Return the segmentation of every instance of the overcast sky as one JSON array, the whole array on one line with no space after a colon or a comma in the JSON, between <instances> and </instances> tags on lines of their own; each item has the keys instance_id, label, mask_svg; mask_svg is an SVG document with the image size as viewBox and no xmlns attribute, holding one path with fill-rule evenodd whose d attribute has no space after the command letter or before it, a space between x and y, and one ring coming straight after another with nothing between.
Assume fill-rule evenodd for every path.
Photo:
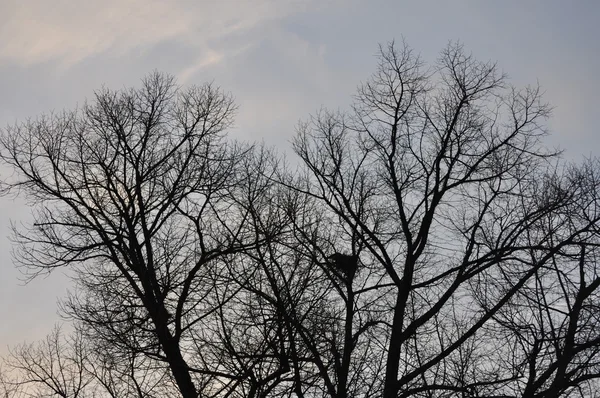
<instances>
[{"instance_id":1,"label":"overcast sky","mask_svg":"<svg viewBox=\"0 0 600 398\"><path fill-rule=\"evenodd\" d=\"M298 121L322 107L346 109L358 84L374 72L377 44L403 38L427 61L435 61L439 51L451 40L460 40L479 60L495 60L517 86L540 83L546 93L544 98L554 106L549 145L563 147L570 158L600 154L600 142L596 119L600 109L600 3L596 0L483 1L317 0L184 0L0 0L0 127L49 111L75 107L103 85L114 88L136 85L143 76L154 69L174 74L182 85L212 81L233 94L240 108L233 134L248 141L261 140L286 150ZM26 220L30 211L20 199L2 198L0 204L0 354L10 344L43 337L58 320L56 302L68 289L68 281L61 272L23 286L10 258L9 223Z\"/></svg>"}]
</instances>

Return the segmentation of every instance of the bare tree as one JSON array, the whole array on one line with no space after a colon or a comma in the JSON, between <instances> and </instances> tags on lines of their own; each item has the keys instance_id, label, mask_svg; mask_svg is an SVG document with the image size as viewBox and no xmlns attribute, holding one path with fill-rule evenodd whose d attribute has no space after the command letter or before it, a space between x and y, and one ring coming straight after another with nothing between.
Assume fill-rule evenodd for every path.
<instances>
[{"instance_id":1,"label":"bare tree","mask_svg":"<svg viewBox=\"0 0 600 398\"><path fill-rule=\"evenodd\" d=\"M371 79L359 88L352 114L321 112L300 127L294 146L305 167L307 177L289 185L315 200L338 226L335 247L355 254L359 246L365 247L359 259L366 271L355 280L353 290L341 295L346 315L336 314L337 324L348 333L335 343L346 365L319 370L324 388L329 396L472 396L494 396L493 391L523 378L513 363L500 370L494 352L505 342L494 328L503 312L523 304L526 296L536 311L544 312L541 300L548 287L534 281L560 257L576 252L590 239L598 225L597 180L555 175L556 153L543 149L542 140L546 133L542 124L550 112L536 87L519 90L509 87L495 64L477 61L459 45L449 44L434 67L425 70L422 61L405 44L397 48L393 43L381 49L378 69ZM582 360L568 347L561 350L554 367L528 353L529 364L535 364L537 383L546 385L549 375L555 375L552 389L564 384L562 372ZM386 358L384 365L359 350L361 336L365 345L377 342L379 355ZM596 340L590 339L592 346L584 365L595 363ZM554 289L567 272L563 269L551 276ZM573 338L559 333L554 344L561 346ZM588 380L568 376L570 389ZM337 353L318 349L315 355L329 357ZM381 384L362 382L364 375L379 380ZM358 385L377 386L372 390L356 390ZM532 301L527 289L533 289L539 301ZM585 285L585 297L594 290ZM514 326L502 331L517 333ZM560 395L565 389L553 390ZM578 223L568 222L577 217Z\"/></svg>"},{"instance_id":2,"label":"bare tree","mask_svg":"<svg viewBox=\"0 0 600 398\"><path fill-rule=\"evenodd\" d=\"M486 337L492 337L494 350L489 353L494 362L502 365L495 370L505 382L501 388L507 395L528 397L591 396L598 390L600 337L598 330L598 304L600 281L598 277L598 230L596 226L583 236L578 245L570 245L558 251L546 265L536 270L535 274L493 318L484 328ZM573 205L567 212L553 212L544 224L545 234L556 240L562 239L560 234L571 233L588 224L597 212L598 187L597 162L588 161L578 168L570 167L566 174L574 186L579 185ZM489 298L489 292L479 292L478 298L480 302Z\"/></svg>"},{"instance_id":3,"label":"bare tree","mask_svg":"<svg viewBox=\"0 0 600 398\"><path fill-rule=\"evenodd\" d=\"M64 266L74 267L84 294L72 298L66 306L72 316L91 326L90 331L110 342L164 361L172 372L183 397L196 397L199 391L192 377L212 375L208 369L191 369L188 364L189 332L199 320L198 315L212 311L214 302L204 299L214 286L210 276L212 263L222 256L233 253L255 243L255 236L245 229L247 215L239 212L231 195L234 185L241 183L240 160L249 149L226 142L223 133L232 123L235 107L230 97L211 85L179 90L171 77L156 73L144 78L142 88L114 92L106 89L96 93L94 100L76 111L46 116L7 128L2 136L2 159L17 172L6 184L12 189L22 191L35 208L33 225L15 230L16 260L34 275Z\"/></svg>"},{"instance_id":4,"label":"bare tree","mask_svg":"<svg viewBox=\"0 0 600 398\"><path fill-rule=\"evenodd\" d=\"M350 113L322 111L300 126L292 146L302 162L297 173L285 169L271 150L228 142L224 134L236 110L230 97L210 85L182 90L168 76L152 74L139 89L98 92L94 100L77 111L43 117L5 129L1 139L2 159L16 171L6 185L25 194L34 207L35 223L15 230L17 261L33 276L65 265L71 268L77 288L63 303L64 313L73 318L89 350L82 385L99 386L110 396L126 396L241 397L532 397L585 396L597 386L600 339L597 334L598 276L596 261L600 225L598 163L591 160L579 166L562 164L558 153L544 148L544 120L551 114L537 87L512 88L493 62L479 62L456 44L450 44L429 69L409 47L392 44L381 48L377 71L360 89Z\"/></svg>"},{"instance_id":5,"label":"bare tree","mask_svg":"<svg viewBox=\"0 0 600 398\"><path fill-rule=\"evenodd\" d=\"M25 343L13 348L2 365L6 372L2 374L3 393L7 398L60 396L65 398L86 397L123 397L142 398L178 396L176 387L165 372L159 370L156 365L151 363L143 356L122 355L115 357L77 331L70 335L65 336L59 327L55 327L45 339L36 343Z\"/></svg>"},{"instance_id":6,"label":"bare tree","mask_svg":"<svg viewBox=\"0 0 600 398\"><path fill-rule=\"evenodd\" d=\"M64 339L59 328L55 327L53 331L44 340L37 343L23 344L13 349L6 361L5 367L10 373L5 382L13 387L12 393L7 396L32 396L41 397L58 396L66 398L92 396L90 393L92 378L85 370L85 364L88 354L84 343L80 338Z\"/></svg>"}]
</instances>

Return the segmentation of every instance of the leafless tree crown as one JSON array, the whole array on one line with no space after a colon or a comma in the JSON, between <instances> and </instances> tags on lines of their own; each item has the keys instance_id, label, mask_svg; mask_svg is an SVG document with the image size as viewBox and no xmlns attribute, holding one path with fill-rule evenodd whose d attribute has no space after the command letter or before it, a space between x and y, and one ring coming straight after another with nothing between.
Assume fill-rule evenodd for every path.
<instances>
[{"instance_id":1,"label":"leafless tree crown","mask_svg":"<svg viewBox=\"0 0 600 398\"><path fill-rule=\"evenodd\" d=\"M140 88L117 91L104 89L78 110L41 117L4 129L0 142L2 160L16 171L3 182L8 189L24 193L34 209L34 223L14 229L15 259L31 277L59 267L70 267L77 289L61 303L64 314L74 320L73 338L63 338L57 330L45 342L17 347L7 359L2 379L6 396L75 396L292 397L591 397L598 391L600 340L598 250L599 200L598 162L593 159L570 165L544 146L545 121L551 113L538 87L513 88L494 63L479 61L452 42L429 67L404 42L380 47L376 72L360 87L349 112L321 111L300 124L292 146L301 164L292 172L272 149L236 143L226 138L236 108L230 96L211 84L183 90L170 77L155 72L144 79Z\"/></svg>"}]
</instances>

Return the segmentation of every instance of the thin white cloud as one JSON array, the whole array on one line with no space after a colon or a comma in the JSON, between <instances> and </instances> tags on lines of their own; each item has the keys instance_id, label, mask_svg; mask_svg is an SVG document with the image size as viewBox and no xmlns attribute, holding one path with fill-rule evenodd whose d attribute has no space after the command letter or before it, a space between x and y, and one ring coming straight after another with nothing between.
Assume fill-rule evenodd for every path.
<instances>
[{"instance_id":1,"label":"thin white cloud","mask_svg":"<svg viewBox=\"0 0 600 398\"><path fill-rule=\"evenodd\" d=\"M146 49L165 41L174 40L181 44L205 51L211 40L221 39L229 35L242 33L267 22L281 18L303 9L313 1L283 0L191 1L143 0L110 0L100 1L38 0L33 1L5 0L0 7L0 60L23 66L46 62L55 62L66 68L88 57L109 51L117 56L134 48ZM207 54L202 54L200 62L219 62L224 56L209 50Z\"/></svg>"},{"instance_id":2,"label":"thin white cloud","mask_svg":"<svg viewBox=\"0 0 600 398\"><path fill-rule=\"evenodd\" d=\"M208 50L206 53L196 59L192 64L185 68L177 75L179 83L184 83L197 72L202 69L217 64L222 61L224 55L213 50Z\"/></svg>"}]
</instances>

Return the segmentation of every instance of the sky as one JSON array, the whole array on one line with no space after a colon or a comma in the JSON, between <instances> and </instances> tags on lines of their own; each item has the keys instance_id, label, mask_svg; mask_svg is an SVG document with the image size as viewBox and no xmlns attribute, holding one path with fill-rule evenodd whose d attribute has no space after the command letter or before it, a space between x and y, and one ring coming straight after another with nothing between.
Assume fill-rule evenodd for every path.
<instances>
[{"instance_id":1,"label":"sky","mask_svg":"<svg viewBox=\"0 0 600 398\"><path fill-rule=\"evenodd\" d=\"M435 62L440 50L450 41L460 41L477 59L496 61L515 86L540 84L554 110L548 125L551 132L547 145L563 148L568 159L600 155L600 136L595 119L600 106L600 5L597 0L463 1L333 0L0 0L0 127L48 112L74 108L103 86L116 89L138 85L143 76L155 70L173 74L182 86L212 81L234 96L239 109L232 135L245 141L263 141L286 152L298 122L321 108L347 110L357 86L375 70L378 45L403 38L427 62ZM11 260L10 224L27 221L31 212L22 198L0 197L0 355L11 345L44 337L59 319L56 300L64 296L71 283L61 270L26 284ZM0 177L9 171L0 168Z\"/></svg>"}]
</instances>

